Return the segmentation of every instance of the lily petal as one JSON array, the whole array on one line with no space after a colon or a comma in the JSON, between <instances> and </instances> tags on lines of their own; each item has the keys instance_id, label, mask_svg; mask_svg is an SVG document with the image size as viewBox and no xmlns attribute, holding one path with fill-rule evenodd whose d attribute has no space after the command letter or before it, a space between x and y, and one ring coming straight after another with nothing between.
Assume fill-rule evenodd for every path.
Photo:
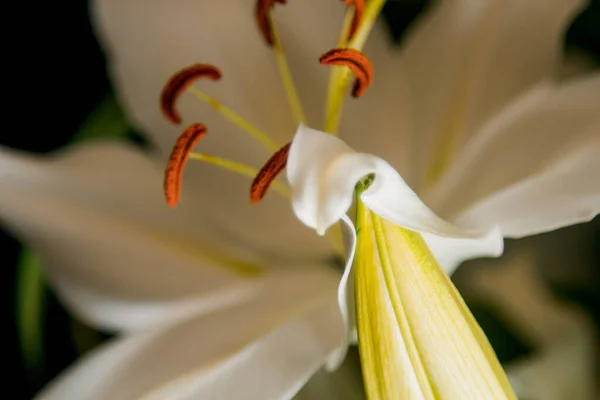
<instances>
[{"instance_id":1,"label":"lily petal","mask_svg":"<svg viewBox=\"0 0 600 400\"><path fill-rule=\"evenodd\" d=\"M338 351L334 352L329 358L326 366L329 371L337 369L345 359L350 343L355 342L356 330L354 286L353 284L354 280L352 268L355 254L357 237L355 228L353 223L346 215L342 215L340 222L345 252L345 265L343 274L338 286L338 302L339 308L345 328L344 334L345 336L344 341L345 345L341 346Z\"/></svg>"},{"instance_id":2,"label":"lily petal","mask_svg":"<svg viewBox=\"0 0 600 400\"><path fill-rule=\"evenodd\" d=\"M357 348L353 350L338 369L332 372L326 371L318 371L294 398L294 400L320 400L324 399L333 400L365 400L365 396L360 367L360 363Z\"/></svg>"},{"instance_id":3,"label":"lily petal","mask_svg":"<svg viewBox=\"0 0 600 400\"><path fill-rule=\"evenodd\" d=\"M527 94L488 123L477 139L472 142L441 182L427 197L440 213L458 224L481 229L498 224L505 237L519 237L544 232L568 225L589 220L600 211L600 181L598 177L600 166L598 156L600 145L600 74L596 74L559 86L545 85Z\"/></svg>"},{"instance_id":4,"label":"lily petal","mask_svg":"<svg viewBox=\"0 0 600 400\"><path fill-rule=\"evenodd\" d=\"M565 0L553 1L539 0L525 1L513 0L503 1L485 0L481 1L458 0L454 1L437 1L433 8L417 25L405 41L403 52L404 73L412 96L412 111L415 116L416 131L420 152L417 160L420 177L424 177L437 154L437 144L443 142L442 138L448 138L452 145L446 150L452 153L460 148L481 126L493 114L531 86L554 75L559 66L562 49L562 36L567 25L586 2L582 0Z\"/></svg>"},{"instance_id":5,"label":"lily petal","mask_svg":"<svg viewBox=\"0 0 600 400\"><path fill-rule=\"evenodd\" d=\"M342 343L342 326L334 290L340 277L332 271L308 269L300 272L280 274L263 279L263 286L254 298L235 307L186 321L163 330L148 332L120 339L98 350L75 365L41 394L38 399L54 399L75 398L83 400L95 398L118 399L142 398L147 399L290 399L320 367L329 353Z\"/></svg>"},{"instance_id":6,"label":"lily petal","mask_svg":"<svg viewBox=\"0 0 600 400\"><path fill-rule=\"evenodd\" d=\"M466 230L448 223L438 217L427 207L389 164L377 157L356 152L338 138L304 126L300 126L290 148L287 170L287 176L293 191L293 205L295 213L302 222L322 233L345 214L352 202L354 188L357 182L370 174L376 175L373 182L360 196L365 205L377 214L399 226L416 231L454 239L469 239L482 245L476 252L496 254L502 247L502 237L494 229L488 233L480 231ZM459 246L456 251L474 251L468 246ZM461 258L460 254L453 254L449 259L454 260ZM449 249L453 246L438 246L439 249Z\"/></svg>"},{"instance_id":7,"label":"lily petal","mask_svg":"<svg viewBox=\"0 0 600 400\"><path fill-rule=\"evenodd\" d=\"M556 298L539 272L539 267L550 268L554 262L546 263L539 259L539 255L561 257L581 253L581 240L577 246L555 245L557 237L564 240L574 233L567 233L564 229L562 234L548 242L514 241L506 257L491 261L478 261L458 277L458 286L468 293L466 297L474 301L492 305L495 309L519 336L534 344L536 350L533 354L506 365L507 374L519 398L538 398L557 400L565 393L569 393L569 398L575 400L588 400L594 398L594 358L595 328L588 314L577 306ZM547 243L552 243L552 248L548 248ZM580 260L572 260L574 265Z\"/></svg>"},{"instance_id":8,"label":"lily petal","mask_svg":"<svg viewBox=\"0 0 600 400\"><path fill-rule=\"evenodd\" d=\"M414 230L452 236L460 233L438 218L425 206L394 169L384 161L375 156L356 152L337 137L300 125L290 148L287 170L287 174L293 193L293 207L296 214L301 221L322 235L331 225L340 220L352 204L354 189L357 183L370 174L375 174L375 178L369 188L362 193L361 198L365 204L375 212L401 226Z\"/></svg>"},{"instance_id":9,"label":"lily petal","mask_svg":"<svg viewBox=\"0 0 600 400\"><path fill-rule=\"evenodd\" d=\"M50 157L40 158L0 148L0 218L10 231L21 238L42 256L49 277L57 286L63 299L86 321L111 329L136 329L219 307L246 297L244 272L256 272L249 264L237 264L230 260L236 254L234 249L221 249L231 256L223 257L211 244L209 233L213 232L210 221L195 218L193 206L171 210L163 203L160 191L161 173L146 156L130 147L114 143L84 145Z\"/></svg>"}]
</instances>

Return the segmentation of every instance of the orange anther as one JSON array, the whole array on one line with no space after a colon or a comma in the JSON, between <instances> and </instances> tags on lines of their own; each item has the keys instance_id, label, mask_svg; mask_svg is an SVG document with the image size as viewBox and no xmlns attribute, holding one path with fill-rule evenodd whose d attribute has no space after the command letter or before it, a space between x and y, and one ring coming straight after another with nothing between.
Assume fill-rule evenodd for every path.
<instances>
[{"instance_id":1,"label":"orange anther","mask_svg":"<svg viewBox=\"0 0 600 400\"><path fill-rule=\"evenodd\" d=\"M346 66L352 71L356 78L352 91L352 96L357 98L361 96L371 83L373 72L373 68L369 59L363 54L357 50L348 48L346 49L332 49L321 56L319 60L321 64L327 65Z\"/></svg>"},{"instance_id":2,"label":"orange anther","mask_svg":"<svg viewBox=\"0 0 600 400\"><path fill-rule=\"evenodd\" d=\"M177 140L168 161L164 181L164 190L167 204L172 207L176 206L180 197L182 176L184 167L194 146L201 138L207 134L207 129L205 125L198 123L190 126L184 130Z\"/></svg>"},{"instance_id":3,"label":"orange anther","mask_svg":"<svg viewBox=\"0 0 600 400\"><path fill-rule=\"evenodd\" d=\"M262 168L260 170L252 182L250 190L250 195L251 203L255 204L264 198L270 186L282 170L286 167L288 155L291 143L288 143L272 155Z\"/></svg>"},{"instance_id":4,"label":"orange anther","mask_svg":"<svg viewBox=\"0 0 600 400\"><path fill-rule=\"evenodd\" d=\"M286 4L287 0L257 0L256 7L256 17L259 28L262 34L266 41L269 45L273 45L273 37L269 17L269 13L276 3Z\"/></svg>"},{"instance_id":5,"label":"orange anther","mask_svg":"<svg viewBox=\"0 0 600 400\"><path fill-rule=\"evenodd\" d=\"M221 73L216 67L206 64L195 64L184 69L175 74L167 83L163 89L161 97L161 108L166 119L176 124L181 123L181 118L175 108L175 104L180 94L196 80L205 77L215 80L221 79Z\"/></svg>"}]
</instances>

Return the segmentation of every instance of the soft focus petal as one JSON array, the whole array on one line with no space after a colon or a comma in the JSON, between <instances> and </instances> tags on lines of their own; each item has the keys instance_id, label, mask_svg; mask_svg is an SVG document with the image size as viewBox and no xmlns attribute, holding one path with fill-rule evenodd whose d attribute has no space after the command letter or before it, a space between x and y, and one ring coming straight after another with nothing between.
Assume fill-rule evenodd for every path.
<instances>
[{"instance_id":1,"label":"soft focus petal","mask_svg":"<svg viewBox=\"0 0 600 400\"><path fill-rule=\"evenodd\" d=\"M579 77L592 72L596 67L595 61L592 55L578 48L571 48L566 50L563 62L557 77L558 81L565 81Z\"/></svg>"},{"instance_id":2,"label":"soft focus petal","mask_svg":"<svg viewBox=\"0 0 600 400\"><path fill-rule=\"evenodd\" d=\"M69 370L40 395L39 399L131 399L135 398L154 399L290 399L320 367L328 354L342 343L342 327L335 294L338 277L334 272L309 270L266 278L257 296L237 306L175 325L165 330L138 334L118 340L94 352Z\"/></svg>"},{"instance_id":3,"label":"soft focus petal","mask_svg":"<svg viewBox=\"0 0 600 400\"><path fill-rule=\"evenodd\" d=\"M597 175L600 168L598 155L600 144L600 73L559 87L544 86L525 96L489 123L481 134L466 150L438 187L427 196L434 208L447 218L461 225L480 228L499 225L505 236L518 237L537 233L588 220L600 211L600 180Z\"/></svg>"},{"instance_id":4,"label":"soft focus petal","mask_svg":"<svg viewBox=\"0 0 600 400\"><path fill-rule=\"evenodd\" d=\"M550 289L538 270L541 266L546 272L555 262L545 263L546 255L561 258L565 253L571 256L572 266L578 269L579 258L574 260L571 253L581 254L581 241L572 249L562 241L556 246L556 234L550 249L547 242L517 241L507 252L507 256L494 261L479 261L473 264L458 277L458 286L472 301L489 305L523 338L534 346L534 353L506 365L507 374L520 398L561 399L566 392L572 400L589 400L594 398L594 343L597 336L592 322L586 312L576 305L559 299ZM558 238L567 240L564 231ZM540 253L544 254L543 259L538 259Z\"/></svg>"},{"instance_id":5,"label":"soft focus petal","mask_svg":"<svg viewBox=\"0 0 600 400\"><path fill-rule=\"evenodd\" d=\"M172 74L193 63L212 63L222 70L223 77L219 82L206 81L198 82L197 86L252 122L282 145L291 139L295 127L277 69L273 52L260 35L255 21L254 1L236 0L171 1L167 0L95 0L92 14L100 40L108 54L110 72L123 103L137 127L158 146L160 159L163 163L182 127L174 126L165 121L159 108L160 90ZM275 256L294 258L328 257L332 251L327 241L321 240L296 222L288 202L275 195L268 196L260 205L251 207L249 203L249 180L212 166L195 164L187 168L183 185L189 192L181 201L199 204L199 217L216 215L222 229L244 237L244 242ZM311 121L319 121L324 104L329 69L318 64L319 55L336 44L344 13L344 5L339 1L303 0L275 6L274 12L306 113ZM198 146L200 151L242 162L259 169L271 154L239 128L190 94L184 93L178 104L185 123L202 122L208 126L209 136Z\"/></svg>"},{"instance_id":6,"label":"soft focus petal","mask_svg":"<svg viewBox=\"0 0 600 400\"><path fill-rule=\"evenodd\" d=\"M567 153L563 159L532 176L484 199L467 210L457 218L458 222L467 226L489 226L497 223L505 237L519 238L552 230L590 220L600 212L600 181L598 171L600 171L600 136L596 141L581 149ZM600 123L593 132L600 132Z\"/></svg>"},{"instance_id":7,"label":"soft focus petal","mask_svg":"<svg viewBox=\"0 0 600 400\"><path fill-rule=\"evenodd\" d=\"M579 0L509 0L505 1L485 0L480 1L456 0L452 1L437 1L433 8L418 24L405 41L403 52L403 65L412 98L411 111L414 116L420 153L417 160L421 179L430 166L443 137L449 137L460 146L495 112L532 85L553 75L558 67L562 50L562 35L568 23L586 2Z\"/></svg>"},{"instance_id":8,"label":"soft focus petal","mask_svg":"<svg viewBox=\"0 0 600 400\"><path fill-rule=\"evenodd\" d=\"M29 245L42 257L50 278L57 286L63 299L85 320L112 329L134 329L206 309L215 308L244 296L243 284L247 281L239 273L255 271L249 266L225 261L235 255L234 249L212 247L209 234L218 236L219 232L210 221L196 218L191 207L182 206L173 211L164 204L161 191L161 171L138 151L123 144L90 144L45 158L38 158L4 149L0 149L0 218L10 231Z\"/></svg>"},{"instance_id":9,"label":"soft focus petal","mask_svg":"<svg viewBox=\"0 0 600 400\"><path fill-rule=\"evenodd\" d=\"M594 358L597 336L589 331L563 338L547 348L543 349L541 353L516 362L507 367L507 374L519 397L525 399L532 398L538 398L546 400L559 400L564 399L563 394L568 393L569 400L592 400L597 398L597 392L595 388L597 379L595 375L596 364Z\"/></svg>"},{"instance_id":10,"label":"soft focus petal","mask_svg":"<svg viewBox=\"0 0 600 400\"><path fill-rule=\"evenodd\" d=\"M365 396L360 368L360 364L357 349L353 348L346 358L344 362L336 371L330 372L323 370L316 373L311 379L294 398L294 400L365 400Z\"/></svg>"},{"instance_id":11,"label":"soft focus petal","mask_svg":"<svg viewBox=\"0 0 600 400\"><path fill-rule=\"evenodd\" d=\"M442 216L455 216L477 201L530 176L542 170L573 150L586 147L596 141L599 136L595 128L600 122L600 74L596 73L560 84L544 84L525 94L489 121L456 159L442 180L430 193L426 193L426 199Z\"/></svg>"},{"instance_id":12,"label":"soft focus petal","mask_svg":"<svg viewBox=\"0 0 600 400\"><path fill-rule=\"evenodd\" d=\"M382 217L400 226L417 231L454 239L460 238L471 240L466 242L457 242L460 246L445 245L439 244L435 250L441 250L440 256L451 269L453 263L473 255L498 255L502 248L502 238L497 230L492 230L488 233L461 229L442 220L427 208L393 168L380 158L370 155L357 153L338 138L301 125L291 146L287 168L288 179L293 191L293 206L297 216L307 225L322 233L345 214L352 202L354 189L357 182L369 174L374 174L375 178L371 186L360 195L365 205ZM444 254L446 250L451 252Z\"/></svg>"}]
</instances>

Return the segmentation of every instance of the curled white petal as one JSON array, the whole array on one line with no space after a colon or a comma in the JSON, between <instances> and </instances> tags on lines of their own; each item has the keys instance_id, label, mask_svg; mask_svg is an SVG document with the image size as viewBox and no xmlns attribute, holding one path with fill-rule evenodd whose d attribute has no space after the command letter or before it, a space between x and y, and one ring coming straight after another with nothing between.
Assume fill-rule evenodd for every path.
<instances>
[{"instance_id":1,"label":"curled white petal","mask_svg":"<svg viewBox=\"0 0 600 400\"><path fill-rule=\"evenodd\" d=\"M330 354L326 367L329 370L334 370L338 368L344 360L347 353L348 346L353 340L353 333L356 329L355 312L354 289L352 268L355 254L357 237L354 225L346 215L342 215L341 222L342 234L346 253L345 268L338 287L338 303L344 324L344 343L340 347Z\"/></svg>"},{"instance_id":2,"label":"curled white petal","mask_svg":"<svg viewBox=\"0 0 600 400\"><path fill-rule=\"evenodd\" d=\"M352 203L355 184L360 180L370 174L374 174L375 178L370 187L361 194L361 201L375 213L399 226L412 230L444 237L477 239L485 237L486 233L476 230L467 230L451 225L434 214L419 198L403 179L387 162L375 156L356 152L338 138L301 125L292 143L287 168L287 174L293 193L293 207L296 214L301 221L321 234L344 215Z\"/></svg>"}]
</instances>

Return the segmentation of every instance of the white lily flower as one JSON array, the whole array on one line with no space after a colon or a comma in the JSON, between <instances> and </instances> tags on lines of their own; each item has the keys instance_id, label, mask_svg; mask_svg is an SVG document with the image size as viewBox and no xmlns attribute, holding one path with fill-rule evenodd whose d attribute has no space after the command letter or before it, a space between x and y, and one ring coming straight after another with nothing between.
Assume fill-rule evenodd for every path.
<instances>
[{"instance_id":1,"label":"white lily flower","mask_svg":"<svg viewBox=\"0 0 600 400\"><path fill-rule=\"evenodd\" d=\"M327 360L337 361L347 345L353 314L346 303L346 283L354 281L345 273L338 297L339 276L324 266L335 249L296 221L288 200L269 195L259 206L248 207L246 180L226 169L246 175L267 158L271 149L289 141L300 120L318 121L326 99L327 73L316 61L327 48L348 46L361 50L372 27L366 51L376 70L372 83L366 69L361 81L367 93L341 117L341 102L349 75L344 68L333 70L324 125L329 133L340 132L353 147L376 156L355 153L337 138L301 127L290 149L289 171L295 211L302 221L321 232L341 218L350 227L345 211L350 206L354 184L366 174L376 174L371 186L361 193L356 265L358 306L367 305L372 314L358 310L361 348L377 352L390 345L388 369L382 360L367 356L364 364L369 395L406 393L416 398L474 393L509 399L512 392L486 341L448 279L415 231L420 231L447 274L463 259L500 255L503 237L519 237L586 220L598 212L597 158L600 79L598 75L559 85L550 80L558 62L562 29L582 4L575 0L548 7L543 1L439 2L416 27L399 53L387 45L384 30L374 21L383 1L367 1L359 26L349 43L347 35L356 6L350 8L343 37L338 39L343 10L336 1L302 0L276 9L281 32L273 38L277 63L257 32L252 4L239 0L211 0L174 3L166 0L96 0L94 14L100 36L111 58L111 72L131 116L157 147L157 158L162 165L180 129L165 122L156 105L165 81L175 71L198 60L222 67L223 81L206 86L214 98L193 87L188 90L218 111L212 114L184 94L177 105L183 116L206 123L212 133L201 144L203 153L190 156L225 168L197 165L186 170L183 199L175 211L161 207L156 191L160 180L155 164L131 150L118 146L85 147L47 162L3 152L0 214L4 222L45 257L49 276L68 305L89 322L129 333L87 357L41 394L41 398L210 398L290 399ZM386 260L375 244L382 232L396 241ZM407 324L401 324L401 309L388 297L401 292ZM239 273L257 272L254 263L268 264L264 275L251 279ZM365 315L377 316L382 335L376 336ZM391 288L389 272L407 274ZM398 373L402 379L385 386L389 373ZM406 260L404 270L382 268ZM407 325L419 327L412 340L407 334ZM339 159L353 169L343 170L334 165ZM355 239L354 230L345 229L346 239ZM326 183L315 196L313 183ZM452 224L436 217L420 200ZM231 121L251 134L242 136ZM443 349L444 338L457 346ZM182 164L177 161L174 176L180 175ZM284 85L274 78L280 68ZM177 189L180 181L173 179L168 186ZM352 261L353 245L349 245L347 258ZM298 89L290 82L291 69ZM287 45L284 59L280 41Z\"/></svg>"}]
</instances>

